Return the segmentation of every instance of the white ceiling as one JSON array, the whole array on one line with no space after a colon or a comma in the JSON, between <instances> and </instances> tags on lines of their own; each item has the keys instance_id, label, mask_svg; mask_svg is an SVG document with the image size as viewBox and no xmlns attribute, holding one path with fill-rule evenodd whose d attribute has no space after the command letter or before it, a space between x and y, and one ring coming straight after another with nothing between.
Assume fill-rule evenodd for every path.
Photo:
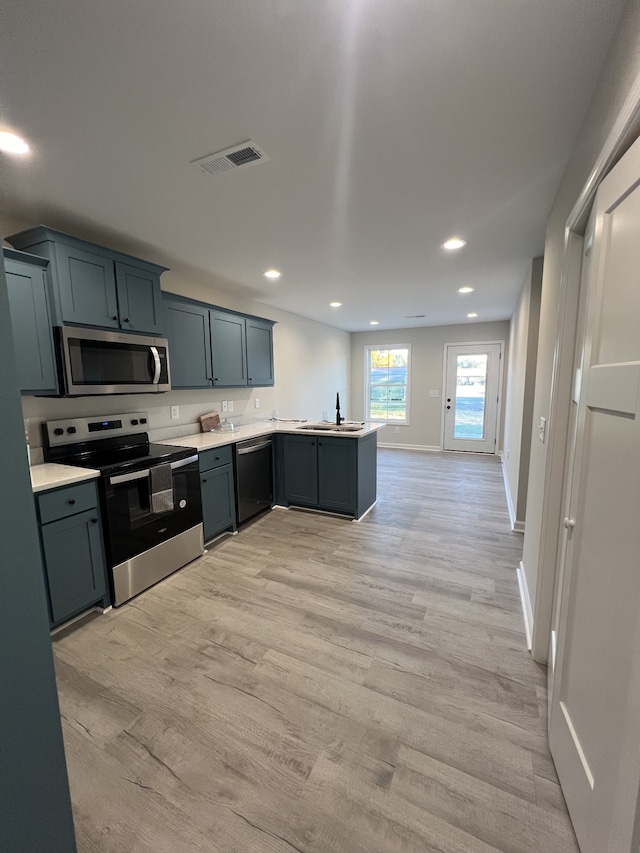
<instances>
[{"instance_id":1,"label":"white ceiling","mask_svg":"<svg viewBox=\"0 0 640 853\"><path fill-rule=\"evenodd\" d=\"M381 329L466 322L466 312L478 311L478 322L510 318L531 258L542 253L547 216L625 0L134 0L9 0L4 4L0 32L0 125L22 132L34 147L33 157L19 161L0 154L0 203L4 217L115 236L169 266L181 262L211 273L244 295L347 330L367 329L374 318ZM188 163L251 138L267 153L270 161L209 178ZM464 236L469 245L458 254L446 254L439 245L452 234ZM261 273L272 265L283 271L278 283L268 283ZM464 284L476 290L463 298L455 291ZM330 300L341 300L343 308L330 309Z\"/></svg>"}]
</instances>

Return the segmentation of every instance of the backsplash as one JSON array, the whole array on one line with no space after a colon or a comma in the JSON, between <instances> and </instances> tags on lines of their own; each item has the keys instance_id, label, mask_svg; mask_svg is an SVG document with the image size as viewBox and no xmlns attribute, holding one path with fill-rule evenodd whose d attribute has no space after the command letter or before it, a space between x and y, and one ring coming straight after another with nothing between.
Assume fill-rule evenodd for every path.
<instances>
[{"instance_id":1,"label":"backsplash","mask_svg":"<svg viewBox=\"0 0 640 853\"><path fill-rule=\"evenodd\" d=\"M148 413L150 439L156 442L200 432L199 417L211 411L218 411L222 420L226 418L237 425L268 419L277 415L274 388L237 389L170 392L162 395L111 395L95 397L55 398L22 397L22 405L25 430L29 437L31 465L42 464L43 458L41 424L46 421L95 415L99 416L125 412L144 411ZM222 412L222 400L233 401L233 412ZM179 418L171 418L171 408L179 407ZM255 399L259 400L259 408L255 407Z\"/></svg>"}]
</instances>

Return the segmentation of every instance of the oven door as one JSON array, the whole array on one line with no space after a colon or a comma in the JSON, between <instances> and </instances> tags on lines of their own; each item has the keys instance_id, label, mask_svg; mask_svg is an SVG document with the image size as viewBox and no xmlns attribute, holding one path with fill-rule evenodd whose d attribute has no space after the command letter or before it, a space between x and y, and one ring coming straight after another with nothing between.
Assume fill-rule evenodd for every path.
<instances>
[{"instance_id":1,"label":"oven door","mask_svg":"<svg viewBox=\"0 0 640 853\"><path fill-rule=\"evenodd\" d=\"M94 395L98 394L160 392L170 390L168 343L166 339L98 330L67 327L62 327L57 331L63 384L67 395Z\"/></svg>"},{"instance_id":2,"label":"oven door","mask_svg":"<svg viewBox=\"0 0 640 853\"><path fill-rule=\"evenodd\" d=\"M106 542L109 563L112 568L202 523L202 513L198 456L194 456L171 462L173 508L154 512L151 499L152 495L150 469L109 476L104 479Z\"/></svg>"}]
</instances>

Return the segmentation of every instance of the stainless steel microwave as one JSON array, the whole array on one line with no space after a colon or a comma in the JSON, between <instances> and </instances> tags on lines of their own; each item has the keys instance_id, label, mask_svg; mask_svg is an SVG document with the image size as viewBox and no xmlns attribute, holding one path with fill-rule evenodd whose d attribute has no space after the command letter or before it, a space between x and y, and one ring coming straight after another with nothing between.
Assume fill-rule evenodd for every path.
<instances>
[{"instance_id":1,"label":"stainless steel microwave","mask_svg":"<svg viewBox=\"0 0 640 853\"><path fill-rule=\"evenodd\" d=\"M167 339L161 338L84 328L66 327L56 327L58 365L62 392L66 396L137 393L157 393L171 390Z\"/></svg>"}]
</instances>

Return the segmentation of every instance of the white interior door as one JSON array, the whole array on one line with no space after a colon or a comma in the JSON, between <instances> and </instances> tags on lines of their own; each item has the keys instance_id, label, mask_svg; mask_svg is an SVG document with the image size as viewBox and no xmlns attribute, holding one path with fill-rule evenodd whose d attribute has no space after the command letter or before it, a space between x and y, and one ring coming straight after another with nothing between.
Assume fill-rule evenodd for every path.
<instances>
[{"instance_id":1,"label":"white interior door","mask_svg":"<svg viewBox=\"0 0 640 853\"><path fill-rule=\"evenodd\" d=\"M603 182L596 197L591 267L586 280L586 312L582 351L582 377L573 452L573 468L568 515L565 519L564 563L558 625L557 650L550 723L550 745L582 853L631 853L640 778L640 242L640 145L638 141Z\"/></svg>"},{"instance_id":2,"label":"white interior door","mask_svg":"<svg viewBox=\"0 0 640 853\"><path fill-rule=\"evenodd\" d=\"M502 343L460 344L445 345L445 373L444 432L443 449L450 450L495 453L497 432L502 351Z\"/></svg>"}]
</instances>

